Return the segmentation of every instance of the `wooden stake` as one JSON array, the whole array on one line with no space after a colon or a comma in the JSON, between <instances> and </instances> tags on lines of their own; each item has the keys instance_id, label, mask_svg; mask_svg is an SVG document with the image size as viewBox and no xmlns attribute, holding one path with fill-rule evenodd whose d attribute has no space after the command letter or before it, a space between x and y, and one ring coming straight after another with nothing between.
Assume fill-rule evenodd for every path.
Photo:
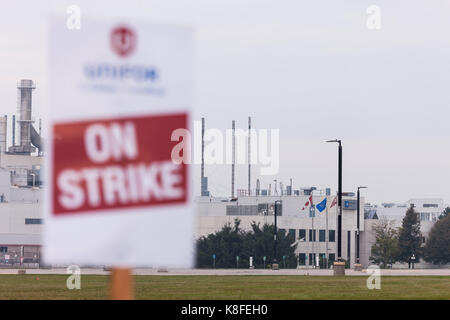
<instances>
[{"instance_id":1,"label":"wooden stake","mask_svg":"<svg viewBox=\"0 0 450 320\"><path fill-rule=\"evenodd\" d=\"M130 300L134 299L132 272L131 268L112 268L111 273L111 289L110 291L112 300Z\"/></svg>"}]
</instances>

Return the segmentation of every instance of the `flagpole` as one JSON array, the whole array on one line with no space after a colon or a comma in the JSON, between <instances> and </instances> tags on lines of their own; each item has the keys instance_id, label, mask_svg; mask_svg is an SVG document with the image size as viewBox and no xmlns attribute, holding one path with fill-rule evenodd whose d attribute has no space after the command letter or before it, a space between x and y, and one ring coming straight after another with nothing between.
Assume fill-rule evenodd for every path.
<instances>
[{"instance_id":1,"label":"flagpole","mask_svg":"<svg viewBox=\"0 0 450 320\"><path fill-rule=\"evenodd\" d=\"M328 221L328 201L326 201L326 269L328 269L329 253L328 245L329 241Z\"/></svg>"},{"instance_id":2,"label":"flagpole","mask_svg":"<svg viewBox=\"0 0 450 320\"><path fill-rule=\"evenodd\" d=\"M314 249L315 235L314 224L314 220L315 212L313 211L314 209L314 207L312 193L311 191L311 200L312 224L312 260L311 258L312 262L313 269L315 269L315 254Z\"/></svg>"}]
</instances>

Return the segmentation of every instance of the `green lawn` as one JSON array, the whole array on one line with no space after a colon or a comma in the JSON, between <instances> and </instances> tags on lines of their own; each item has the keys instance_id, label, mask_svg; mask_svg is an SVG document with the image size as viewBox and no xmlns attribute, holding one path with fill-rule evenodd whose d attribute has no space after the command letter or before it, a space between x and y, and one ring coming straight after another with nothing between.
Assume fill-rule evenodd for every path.
<instances>
[{"instance_id":1,"label":"green lawn","mask_svg":"<svg viewBox=\"0 0 450 320\"><path fill-rule=\"evenodd\" d=\"M366 285L367 276L343 277L318 276L255 276L135 276L136 299L143 299L445 299L450 300L450 276L382 276L381 290L367 290ZM67 275L0 275L0 299L108 299L108 276L85 275L81 277L81 290L67 290L66 285Z\"/></svg>"}]
</instances>

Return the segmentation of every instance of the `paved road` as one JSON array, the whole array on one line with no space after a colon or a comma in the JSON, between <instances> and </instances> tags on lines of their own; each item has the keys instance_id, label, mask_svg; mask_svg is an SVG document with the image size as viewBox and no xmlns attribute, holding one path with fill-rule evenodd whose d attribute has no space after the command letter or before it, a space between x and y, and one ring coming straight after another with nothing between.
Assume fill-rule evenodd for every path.
<instances>
[{"instance_id":1,"label":"paved road","mask_svg":"<svg viewBox=\"0 0 450 320\"><path fill-rule=\"evenodd\" d=\"M300 275L323 276L329 276L333 275L333 270L315 269L284 269L280 270L260 269L255 270L245 269L144 269L140 268L134 270L134 274L139 275L159 275L163 276L178 275L259 275ZM386 270L381 270L381 275L390 276L422 276L426 275L443 276L450 276L450 269L388 269ZM26 274L66 274L66 268L56 268L54 269L26 269ZM107 275L110 273L100 268L81 268L81 275ZM368 274L364 271L360 272L346 269L346 275L353 276L367 276ZM0 274L18 274L18 269L0 269Z\"/></svg>"}]
</instances>

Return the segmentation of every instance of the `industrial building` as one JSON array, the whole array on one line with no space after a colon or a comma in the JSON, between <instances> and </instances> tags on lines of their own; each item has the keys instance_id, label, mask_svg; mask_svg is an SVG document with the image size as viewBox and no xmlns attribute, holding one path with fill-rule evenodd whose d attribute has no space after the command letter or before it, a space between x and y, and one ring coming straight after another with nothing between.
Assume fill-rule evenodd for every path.
<instances>
[{"instance_id":1,"label":"industrial building","mask_svg":"<svg viewBox=\"0 0 450 320\"><path fill-rule=\"evenodd\" d=\"M41 178L41 168L43 152L40 132L37 132L33 125L32 110L32 91L36 88L33 80L22 80L17 84L18 94L18 120L14 114L11 123L12 144L8 149L8 119L6 115L0 118L0 253L0 267L20 266L36 267L40 258L41 230L42 218L40 198L42 199L41 189L43 184ZM19 134L19 141L16 145L16 130Z\"/></svg>"},{"instance_id":2,"label":"industrial building","mask_svg":"<svg viewBox=\"0 0 450 320\"><path fill-rule=\"evenodd\" d=\"M218 231L227 223L233 224L235 218L240 218L242 228L249 230L252 222L274 224L274 201L281 201L281 209L277 218L278 228L294 236L297 246L298 268L309 268L325 260L334 261L337 257L337 205L333 205L335 198L328 187L321 190L310 187L293 188L292 179L288 185L276 182L267 189L261 189L259 179L255 181L256 188L252 189L251 166L248 166L248 188L237 190L234 184L235 167L234 160L231 167L232 181L230 196L224 197L212 197L208 189L208 179L205 174L204 161L201 167L201 195L196 198L197 222L195 233L196 238ZM41 178L41 165L45 154L42 145L40 120L38 131L33 127L32 106L32 93L36 86L32 80L22 80L17 84L18 96L18 120L14 114L11 121L11 144L8 148L8 116L0 117L0 267L38 267L40 263L40 252L42 228L42 189L45 185ZM441 199L413 199L401 204L386 203L379 206L367 204L362 196L360 202L360 261L364 268L369 265L370 250L375 240L373 229L379 218L386 218L398 227L407 209L412 205L418 213L421 221L421 230L425 241L433 225L446 206ZM342 258L354 265L356 257L357 203L355 195L346 192L343 196L342 243ZM327 204L323 211L316 210L314 217L310 216L309 208L323 202L325 198ZM202 119L202 159L203 161L205 120ZM421 262L417 267L435 267ZM250 117L248 121L249 131L251 127ZM16 143L16 130L18 134L18 142Z\"/></svg>"},{"instance_id":3,"label":"industrial building","mask_svg":"<svg viewBox=\"0 0 450 320\"><path fill-rule=\"evenodd\" d=\"M310 216L310 204L305 208L305 203L309 202L310 195L297 192L291 195L269 196L244 196L233 199L229 198L217 198L199 197L197 201L198 213L197 238L219 230L227 223L233 225L234 219L239 218L243 229L250 230L252 222L263 224L274 224L274 202L281 200L281 212L277 214L277 225L278 229L294 236L297 245L298 267L314 266L319 261L334 261L337 257L337 205L332 206L335 196L328 195L323 191L317 190L312 197L314 206L326 199L327 206L321 213L316 209L314 218ZM343 197L342 244L342 257L353 265L356 257L356 240L357 222L356 197ZM360 200L360 221L364 221L364 198ZM364 223L360 224L360 231L364 232Z\"/></svg>"},{"instance_id":4,"label":"industrial building","mask_svg":"<svg viewBox=\"0 0 450 320\"><path fill-rule=\"evenodd\" d=\"M324 261L324 257L332 262L337 256L337 229L337 205L322 212L317 211L314 218L310 217L308 209L302 210L310 195L299 194L300 189L295 194L278 196L245 196L234 198L219 198L197 197L198 216L196 238L218 231L229 222L232 226L237 217L241 222L241 227L245 230L251 230L252 222L263 224L274 224L274 205L276 200L281 200L282 204L281 214L277 217L277 225L279 229L294 235L297 245L298 268L308 268L314 265L314 260ZM385 210L384 206L373 206L364 204L364 197L360 198L360 262L364 268L368 267L371 263L369 259L372 246L375 242L374 226L378 223L379 218L385 218L391 221L393 227L400 227L404 216L409 205L413 204L418 212L424 244L436 220L430 221L425 213L435 215L442 213L444 207L442 199L412 199L404 203L393 205L389 208L397 208L394 215L387 215L395 210ZM343 197L342 242L342 258L350 262L350 267L354 266L356 259L356 241L357 221L356 198L352 196ZM328 206L332 203L335 197L319 191L313 198L313 203L317 204L326 198ZM415 264L417 268L436 268L437 266L421 261ZM408 268L407 264L397 264L392 267L399 268ZM429 204L440 204L431 208ZM433 208L434 212L429 211Z\"/></svg>"}]
</instances>

